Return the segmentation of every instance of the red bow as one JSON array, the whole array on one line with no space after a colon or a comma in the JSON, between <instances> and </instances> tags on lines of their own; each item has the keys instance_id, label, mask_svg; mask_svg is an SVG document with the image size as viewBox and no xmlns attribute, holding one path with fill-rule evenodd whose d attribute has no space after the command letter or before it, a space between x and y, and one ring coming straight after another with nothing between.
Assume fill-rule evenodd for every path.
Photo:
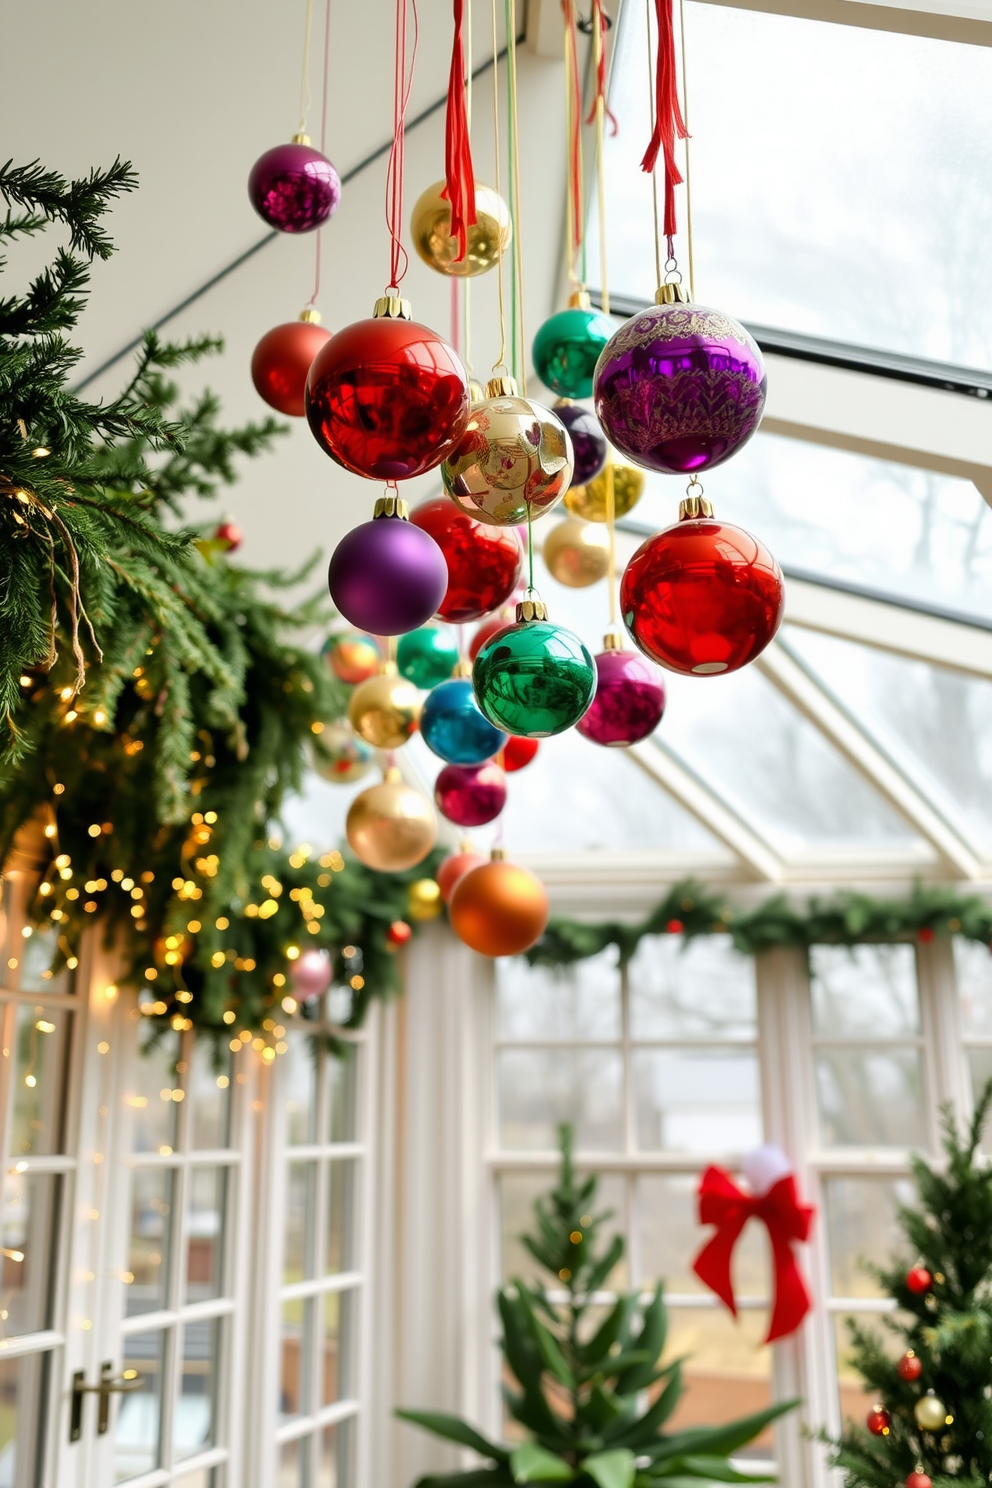
<instances>
[{"instance_id":1,"label":"red bow","mask_svg":"<svg viewBox=\"0 0 992 1488\"><path fill-rule=\"evenodd\" d=\"M745 1224L753 1216L763 1221L769 1231L774 1265L774 1296L772 1314L766 1343L788 1335L797 1328L812 1304L793 1250L793 1242L808 1240L815 1209L799 1203L794 1178L787 1174L761 1195L744 1194L725 1170L711 1165L703 1174L698 1193L700 1223L716 1225L716 1231L697 1256L692 1268L702 1281L723 1300L735 1317L737 1312L731 1276L732 1251Z\"/></svg>"}]
</instances>

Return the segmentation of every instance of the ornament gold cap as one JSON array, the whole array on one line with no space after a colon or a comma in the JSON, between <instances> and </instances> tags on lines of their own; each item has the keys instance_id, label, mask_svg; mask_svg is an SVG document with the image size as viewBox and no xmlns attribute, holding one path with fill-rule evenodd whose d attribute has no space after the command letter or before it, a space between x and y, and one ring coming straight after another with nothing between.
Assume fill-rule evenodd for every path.
<instances>
[{"instance_id":1,"label":"ornament gold cap","mask_svg":"<svg viewBox=\"0 0 992 1488\"><path fill-rule=\"evenodd\" d=\"M689 296L681 281L667 281L658 287L654 297L656 305L689 304Z\"/></svg>"},{"instance_id":2,"label":"ornament gold cap","mask_svg":"<svg viewBox=\"0 0 992 1488\"><path fill-rule=\"evenodd\" d=\"M297 132L292 137L291 142L298 145L311 146L311 137L304 132Z\"/></svg>"},{"instance_id":3,"label":"ornament gold cap","mask_svg":"<svg viewBox=\"0 0 992 1488\"><path fill-rule=\"evenodd\" d=\"M702 495L690 495L680 500L679 515L679 521L700 518L711 518L714 514L712 502L706 497Z\"/></svg>"},{"instance_id":4,"label":"ornament gold cap","mask_svg":"<svg viewBox=\"0 0 992 1488\"><path fill-rule=\"evenodd\" d=\"M321 320L321 315L315 306L309 305L298 315L301 322L312 324L320 324Z\"/></svg>"},{"instance_id":5,"label":"ornament gold cap","mask_svg":"<svg viewBox=\"0 0 992 1488\"><path fill-rule=\"evenodd\" d=\"M569 308L591 309L591 298L589 292L584 288L576 288L569 295L567 304Z\"/></svg>"},{"instance_id":6,"label":"ornament gold cap","mask_svg":"<svg viewBox=\"0 0 992 1488\"><path fill-rule=\"evenodd\" d=\"M552 406L553 409L556 409L573 406L574 400L568 397L561 397L556 399Z\"/></svg>"},{"instance_id":7,"label":"ornament gold cap","mask_svg":"<svg viewBox=\"0 0 992 1488\"><path fill-rule=\"evenodd\" d=\"M474 404L481 402L485 396L482 384L475 379L470 379L468 386L470 402Z\"/></svg>"},{"instance_id":8,"label":"ornament gold cap","mask_svg":"<svg viewBox=\"0 0 992 1488\"><path fill-rule=\"evenodd\" d=\"M464 836L459 843L459 850L464 853L470 852L474 852L474 844L472 839Z\"/></svg>"},{"instance_id":9,"label":"ornament gold cap","mask_svg":"<svg viewBox=\"0 0 992 1488\"><path fill-rule=\"evenodd\" d=\"M490 860L496 862L505 861L507 857L506 849L502 847L492 847L490 855Z\"/></svg>"},{"instance_id":10,"label":"ornament gold cap","mask_svg":"<svg viewBox=\"0 0 992 1488\"><path fill-rule=\"evenodd\" d=\"M516 620L517 624L548 620L547 607L542 600L525 598L516 604Z\"/></svg>"},{"instance_id":11,"label":"ornament gold cap","mask_svg":"<svg viewBox=\"0 0 992 1488\"><path fill-rule=\"evenodd\" d=\"M379 669L379 675L392 676L398 675L398 665L396 661L391 659L383 659L380 664Z\"/></svg>"},{"instance_id":12,"label":"ornament gold cap","mask_svg":"<svg viewBox=\"0 0 992 1488\"><path fill-rule=\"evenodd\" d=\"M411 306L409 301L399 295L387 294L376 299L372 318L406 319L411 320Z\"/></svg>"},{"instance_id":13,"label":"ornament gold cap","mask_svg":"<svg viewBox=\"0 0 992 1488\"><path fill-rule=\"evenodd\" d=\"M383 777L384 783L393 784L397 784L402 783L403 778L402 773L398 766L394 765L390 765L385 769Z\"/></svg>"},{"instance_id":14,"label":"ornament gold cap","mask_svg":"<svg viewBox=\"0 0 992 1488\"><path fill-rule=\"evenodd\" d=\"M453 676L460 679L469 678L473 676L473 665L471 661L467 659L462 659L457 662L453 672Z\"/></svg>"},{"instance_id":15,"label":"ornament gold cap","mask_svg":"<svg viewBox=\"0 0 992 1488\"><path fill-rule=\"evenodd\" d=\"M373 514L373 519L385 517L397 518L403 520L408 520L409 514L409 505L407 501L399 496L390 494L376 499Z\"/></svg>"},{"instance_id":16,"label":"ornament gold cap","mask_svg":"<svg viewBox=\"0 0 992 1488\"><path fill-rule=\"evenodd\" d=\"M622 637L618 631L609 631L604 635L603 644L604 651L619 651L623 649L623 642Z\"/></svg>"},{"instance_id":17,"label":"ornament gold cap","mask_svg":"<svg viewBox=\"0 0 992 1488\"><path fill-rule=\"evenodd\" d=\"M487 382L485 392L486 398L495 398L503 396L517 396L518 390L515 380L508 376L494 376Z\"/></svg>"}]
</instances>

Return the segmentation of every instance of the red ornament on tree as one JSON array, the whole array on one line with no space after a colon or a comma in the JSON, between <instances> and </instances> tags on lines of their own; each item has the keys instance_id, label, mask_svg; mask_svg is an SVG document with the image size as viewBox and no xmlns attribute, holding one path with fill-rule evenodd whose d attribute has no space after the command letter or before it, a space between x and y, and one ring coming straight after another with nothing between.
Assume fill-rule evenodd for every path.
<instances>
[{"instance_id":1,"label":"red ornament on tree","mask_svg":"<svg viewBox=\"0 0 992 1488\"><path fill-rule=\"evenodd\" d=\"M932 1481L927 1473L920 1471L916 1471L909 1474L905 1481L905 1488L932 1488Z\"/></svg>"},{"instance_id":2,"label":"red ornament on tree","mask_svg":"<svg viewBox=\"0 0 992 1488\"><path fill-rule=\"evenodd\" d=\"M924 1267L918 1266L912 1268L907 1274L905 1279L907 1288L915 1294L921 1295L929 1291L933 1283L932 1274Z\"/></svg>"},{"instance_id":3,"label":"red ornament on tree","mask_svg":"<svg viewBox=\"0 0 992 1488\"><path fill-rule=\"evenodd\" d=\"M516 529L483 524L462 512L445 496L427 501L412 511L410 520L431 536L441 549L448 569L448 588L438 611L439 617L452 623L463 623L476 620L506 603L518 582L523 564L523 553Z\"/></svg>"},{"instance_id":4,"label":"red ornament on tree","mask_svg":"<svg viewBox=\"0 0 992 1488\"><path fill-rule=\"evenodd\" d=\"M506 773L512 773L526 767L535 757L538 751L539 740L521 737L510 735L498 759Z\"/></svg>"},{"instance_id":5,"label":"red ornament on tree","mask_svg":"<svg viewBox=\"0 0 992 1488\"><path fill-rule=\"evenodd\" d=\"M391 481L408 479L431 470L450 454L463 434L471 410L467 374L455 350L433 330L410 319L409 303L395 295L379 299L373 317L347 326L329 339L311 366L306 385L306 413L313 435L326 453L347 470L370 479Z\"/></svg>"},{"instance_id":6,"label":"red ornament on tree","mask_svg":"<svg viewBox=\"0 0 992 1488\"><path fill-rule=\"evenodd\" d=\"M469 647L469 658L474 661L482 647L500 630L514 624L514 615L509 609L505 609L498 614L491 616L482 621L472 638Z\"/></svg>"},{"instance_id":7,"label":"red ornament on tree","mask_svg":"<svg viewBox=\"0 0 992 1488\"><path fill-rule=\"evenodd\" d=\"M251 377L256 390L264 401L284 415L298 417L305 416L305 388L308 373L316 355L330 338L331 333L321 327L319 313L312 309L306 309L298 320L278 325L266 333L257 344L251 360Z\"/></svg>"},{"instance_id":8,"label":"red ornament on tree","mask_svg":"<svg viewBox=\"0 0 992 1488\"><path fill-rule=\"evenodd\" d=\"M401 920L396 920L391 923L386 933L387 942L392 946L397 947L405 945L410 939L412 935L412 930L409 924Z\"/></svg>"},{"instance_id":9,"label":"red ornament on tree","mask_svg":"<svg viewBox=\"0 0 992 1488\"><path fill-rule=\"evenodd\" d=\"M889 1434L891 1427L891 1414L880 1405L876 1405L868 1413L866 1419L867 1428L873 1435L884 1436Z\"/></svg>"},{"instance_id":10,"label":"red ornament on tree","mask_svg":"<svg viewBox=\"0 0 992 1488\"><path fill-rule=\"evenodd\" d=\"M214 541L222 546L223 550L230 553L236 551L241 546L243 539L242 530L232 521L226 520L217 526L214 536Z\"/></svg>"},{"instance_id":11,"label":"red ornament on tree","mask_svg":"<svg viewBox=\"0 0 992 1488\"><path fill-rule=\"evenodd\" d=\"M901 1379L910 1382L916 1381L921 1376L923 1367L920 1360L913 1351L909 1351L900 1358L897 1364L897 1371Z\"/></svg>"},{"instance_id":12,"label":"red ornament on tree","mask_svg":"<svg viewBox=\"0 0 992 1488\"><path fill-rule=\"evenodd\" d=\"M694 497L682 503L680 521L648 539L637 551L622 576L620 595L624 624L640 651L670 670L689 675L707 675L734 671L750 662L769 644L781 623L784 607L783 576L774 558L759 541L738 527L693 513L710 511L708 503Z\"/></svg>"}]
</instances>

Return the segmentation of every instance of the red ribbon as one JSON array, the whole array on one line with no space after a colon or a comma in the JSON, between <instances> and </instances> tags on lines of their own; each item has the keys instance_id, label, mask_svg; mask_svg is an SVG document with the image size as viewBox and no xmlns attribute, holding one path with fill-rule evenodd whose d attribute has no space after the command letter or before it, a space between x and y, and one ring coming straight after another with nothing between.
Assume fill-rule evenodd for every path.
<instances>
[{"instance_id":1,"label":"red ribbon","mask_svg":"<svg viewBox=\"0 0 992 1488\"><path fill-rule=\"evenodd\" d=\"M593 27L598 28L599 34L598 60L596 70L595 88L592 106L585 123L590 124L595 120L600 100L603 104L605 115L609 120L612 134L616 135L618 126L616 118L608 104L606 83L607 67L607 39L609 26L602 0L593 0L591 18Z\"/></svg>"},{"instance_id":2,"label":"red ribbon","mask_svg":"<svg viewBox=\"0 0 992 1488\"><path fill-rule=\"evenodd\" d=\"M678 95L673 13L673 0L655 0L658 31L658 42L654 107L654 124L651 139L641 163L642 171L653 173L659 152L663 152L665 169L664 225L662 231L670 239L676 234L675 186L683 181L675 159L675 138L688 139Z\"/></svg>"},{"instance_id":3,"label":"red ribbon","mask_svg":"<svg viewBox=\"0 0 992 1488\"><path fill-rule=\"evenodd\" d=\"M760 1219L768 1229L772 1249L774 1278L773 1308L766 1343L795 1332L812 1304L793 1250L793 1243L808 1240L815 1209L799 1203L794 1179L790 1174L780 1179L763 1195L744 1194L725 1170L711 1165L703 1174L698 1192L700 1224L716 1226L716 1232L705 1244L694 1262L693 1271L726 1305L736 1318L737 1310L731 1275L731 1260L735 1244L746 1222L752 1217Z\"/></svg>"},{"instance_id":4,"label":"red ribbon","mask_svg":"<svg viewBox=\"0 0 992 1488\"><path fill-rule=\"evenodd\" d=\"M454 34L448 88L445 139L445 162L446 182L441 194L451 205L451 234L458 242L457 262L464 260L467 249L467 228L477 223L474 174L466 103L464 43L463 39L465 0L453 0Z\"/></svg>"}]
</instances>

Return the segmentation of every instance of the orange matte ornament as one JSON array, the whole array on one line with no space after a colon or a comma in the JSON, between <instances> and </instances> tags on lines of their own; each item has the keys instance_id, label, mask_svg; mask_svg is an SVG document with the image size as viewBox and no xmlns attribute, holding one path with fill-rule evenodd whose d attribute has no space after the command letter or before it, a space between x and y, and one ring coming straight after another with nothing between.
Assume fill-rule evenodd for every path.
<instances>
[{"instance_id":1,"label":"orange matte ornament","mask_svg":"<svg viewBox=\"0 0 992 1488\"><path fill-rule=\"evenodd\" d=\"M456 884L449 906L449 917L454 932L462 942L480 954L492 957L517 955L538 942L546 927L549 913L547 892L539 880L527 870L505 861L497 848L491 861L469 871Z\"/></svg>"}]
</instances>

